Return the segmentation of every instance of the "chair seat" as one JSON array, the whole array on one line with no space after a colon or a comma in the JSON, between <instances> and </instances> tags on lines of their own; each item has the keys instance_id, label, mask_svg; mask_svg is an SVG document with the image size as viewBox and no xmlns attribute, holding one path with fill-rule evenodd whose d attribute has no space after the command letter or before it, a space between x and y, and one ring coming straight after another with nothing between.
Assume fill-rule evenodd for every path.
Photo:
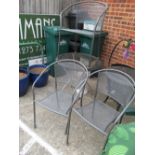
<instances>
[{"instance_id":1,"label":"chair seat","mask_svg":"<svg viewBox=\"0 0 155 155\"><path fill-rule=\"evenodd\" d=\"M95 103L95 107L92 106L94 106L94 102L90 102L89 104L85 105L81 106L83 107L74 108L74 111L83 119L92 126L98 130L102 133L106 134L106 132L105 131L107 127L120 113L106 104L98 100L96 100ZM94 108L94 112L93 110Z\"/></svg>"},{"instance_id":2,"label":"chair seat","mask_svg":"<svg viewBox=\"0 0 155 155\"><path fill-rule=\"evenodd\" d=\"M54 112L56 113L67 117L68 115L66 113L71 104L72 95L68 93L61 91L59 91L56 93L57 92L53 93L47 97L39 101L37 101L38 104L47 109L50 111ZM58 103L57 101L58 99Z\"/></svg>"}]
</instances>

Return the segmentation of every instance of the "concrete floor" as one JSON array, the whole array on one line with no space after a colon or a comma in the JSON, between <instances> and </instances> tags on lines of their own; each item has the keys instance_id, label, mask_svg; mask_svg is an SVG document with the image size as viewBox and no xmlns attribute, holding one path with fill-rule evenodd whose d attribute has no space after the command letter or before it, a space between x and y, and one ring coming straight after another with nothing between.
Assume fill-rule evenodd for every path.
<instances>
[{"instance_id":1,"label":"concrete floor","mask_svg":"<svg viewBox=\"0 0 155 155\"><path fill-rule=\"evenodd\" d=\"M87 124L78 117L73 111L72 116L72 117L69 142L70 142L69 146L66 145L66 137L64 133L67 119L57 114L48 111L48 110L44 109L38 105L37 108L37 127L35 130L33 127L33 113L32 98L32 94L31 85L28 90L27 94L22 97L20 97L19 110L20 108L20 120L23 122L33 131L56 150L64 155L99 155L103 146L105 140L105 136ZM50 155L50 154L44 147L37 143L34 143L30 149L28 149L27 155ZM31 138L31 136L22 129L20 129L19 132L20 136L19 143L19 151L21 151L25 145ZM125 122L134 120L134 118L130 118L126 117L124 119ZM91 86L91 88L93 88L94 82L93 78L89 83ZM44 88L44 92L46 92L46 88L48 91L48 85ZM89 101L89 97L85 99ZM49 81L52 80L50 77Z\"/></svg>"}]
</instances>

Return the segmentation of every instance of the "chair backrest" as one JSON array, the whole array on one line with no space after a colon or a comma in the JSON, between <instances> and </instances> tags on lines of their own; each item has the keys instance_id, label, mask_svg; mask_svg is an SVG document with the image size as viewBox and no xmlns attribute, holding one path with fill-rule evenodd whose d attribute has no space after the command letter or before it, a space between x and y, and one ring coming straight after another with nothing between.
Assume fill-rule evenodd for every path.
<instances>
[{"instance_id":1,"label":"chair backrest","mask_svg":"<svg viewBox=\"0 0 155 155\"><path fill-rule=\"evenodd\" d=\"M111 67L109 68L116 69L122 71L126 73L130 76L135 80L135 69L134 68L124 64L120 64L118 63L116 64L111 64Z\"/></svg>"},{"instance_id":2,"label":"chair backrest","mask_svg":"<svg viewBox=\"0 0 155 155\"><path fill-rule=\"evenodd\" d=\"M52 77L53 77L51 82L53 83L52 86L53 87L55 88L55 91L66 91L64 92L69 93L72 95L73 95L72 100L72 102L74 102L78 96L79 91L81 91L81 90L85 84L87 80L88 76L88 71L84 64L79 61L68 59L62 59L64 60L59 60L52 63L47 66L38 77L33 84L32 88L34 89L35 85L36 82L41 78L45 71L46 73L47 69L51 75L52 73ZM54 90L51 89L51 91L54 91Z\"/></svg>"},{"instance_id":3,"label":"chair backrest","mask_svg":"<svg viewBox=\"0 0 155 155\"><path fill-rule=\"evenodd\" d=\"M75 60L64 59L62 60L56 61L58 62L54 64L54 75L57 82L57 85L58 89L64 89L64 87L68 86L76 90L80 88L83 83L87 80L88 76L88 72L86 67L80 62ZM71 92L74 93L74 92L75 91Z\"/></svg>"},{"instance_id":4,"label":"chair backrest","mask_svg":"<svg viewBox=\"0 0 155 155\"><path fill-rule=\"evenodd\" d=\"M110 97L123 107L124 107L129 104L129 103L133 101L135 92L135 87L133 79L127 74L121 71L113 69L104 69L97 71L91 74L91 76L94 74L98 73L97 85L96 90L96 95L100 93Z\"/></svg>"},{"instance_id":5,"label":"chair backrest","mask_svg":"<svg viewBox=\"0 0 155 155\"><path fill-rule=\"evenodd\" d=\"M60 14L60 26L62 26L68 28L79 29L83 29L83 24L85 29L87 26L92 30L98 30L98 31L102 30L103 22L105 14L106 11L108 7L106 3L97 2L91 1L86 1L82 2L79 2L71 5L64 9Z\"/></svg>"}]
</instances>

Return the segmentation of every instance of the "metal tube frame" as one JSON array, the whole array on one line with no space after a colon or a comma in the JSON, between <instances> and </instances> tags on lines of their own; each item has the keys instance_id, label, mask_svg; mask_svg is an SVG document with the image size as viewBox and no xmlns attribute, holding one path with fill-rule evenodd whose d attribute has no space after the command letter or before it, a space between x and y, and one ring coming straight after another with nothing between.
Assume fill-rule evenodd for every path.
<instances>
[{"instance_id":1,"label":"metal tube frame","mask_svg":"<svg viewBox=\"0 0 155 155\"><path fill-rule=\"evenodd\" d=\"M36 83L41 77L45 71L49 71L48 70L52 65L62 62L72 62L76 63L80 65L85 69L87 77L86 75L86 79L81 82L77 85L73 94L72 101L72 103L67 112L68 114L69 112L69 114L66 126L65 133L66 135L67 133L67 136L66 143L69 144L69 135L70 125L71 117L72 109L74 105L77 101L82 89L83 89L88 78L88 71L85 65L79 61L70 59L65 59L61 60L58 60L48 65L40 74L34 82L32 86L33 100L33 110L34 124L34 128L36 128L37 127L36 122L36 102L35 89L35 85ZM77 87L80 91L77 93L77 97L75 99L74 97Z\"/></svg>"}]
</instances>

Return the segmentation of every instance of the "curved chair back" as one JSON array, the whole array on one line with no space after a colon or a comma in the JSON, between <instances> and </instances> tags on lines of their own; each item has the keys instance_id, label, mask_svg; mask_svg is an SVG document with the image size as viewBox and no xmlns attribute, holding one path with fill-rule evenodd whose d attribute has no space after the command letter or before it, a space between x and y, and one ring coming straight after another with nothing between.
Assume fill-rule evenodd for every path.
<instances>
[{"instance_id":1,"label":"curved chair back","mask_svg":"<svg viewBox=\"0 0 155 155\"><path fill-rule=\"evenodd\" d=\"M33 97L34 115L34 126L36 126L36 116L35 107L36 103L40 104L42 106L50 111L51 111L64 116L68 116L68 113L71 109L74 104L81 96L82 91L86 82L88 77L88 73L87 68L80 62L75 60L65 59L63 60L59 60L50 64L43 70L35 81L32 86ZM35 85L44 74L44 73L48 71L51 76L49 76L48 82L46 86L47 87L39 88L35 87Z\"/></svg>"},{"instance_id":2,"label":"curved chair back","mask_svg":"<svg viewBox=\"0 0 155 155\"><path fill-rule=\"evenodd\" d=\"M103 69L98 71L97 71L91 74L91 76L94 74L98 73L97 82L96 93L95 98L96 98L98 94L103 94L110 97L119 104L123 107L124 107L132 101L134 97L135 92L134 89L134 82L132 78L127 74L119 70L113 69Z\"/></svg>"},{"instance_id":3,"label":"curved chair back","mask_svg":"<svg viewBox=\"0 0 155 155\"><path fill-rule=\"evenodd\" d=\"M83 2L79 2L71 5L64 9L60 14L60 26L67 28L78 29L82 29L88 27L92 30L96 31L97 29L98 31L102 30L103 22L105 14L106 11L108 7L106 3L97 2L91 1L85 1Z\"/></svg>"}]
</instances>

